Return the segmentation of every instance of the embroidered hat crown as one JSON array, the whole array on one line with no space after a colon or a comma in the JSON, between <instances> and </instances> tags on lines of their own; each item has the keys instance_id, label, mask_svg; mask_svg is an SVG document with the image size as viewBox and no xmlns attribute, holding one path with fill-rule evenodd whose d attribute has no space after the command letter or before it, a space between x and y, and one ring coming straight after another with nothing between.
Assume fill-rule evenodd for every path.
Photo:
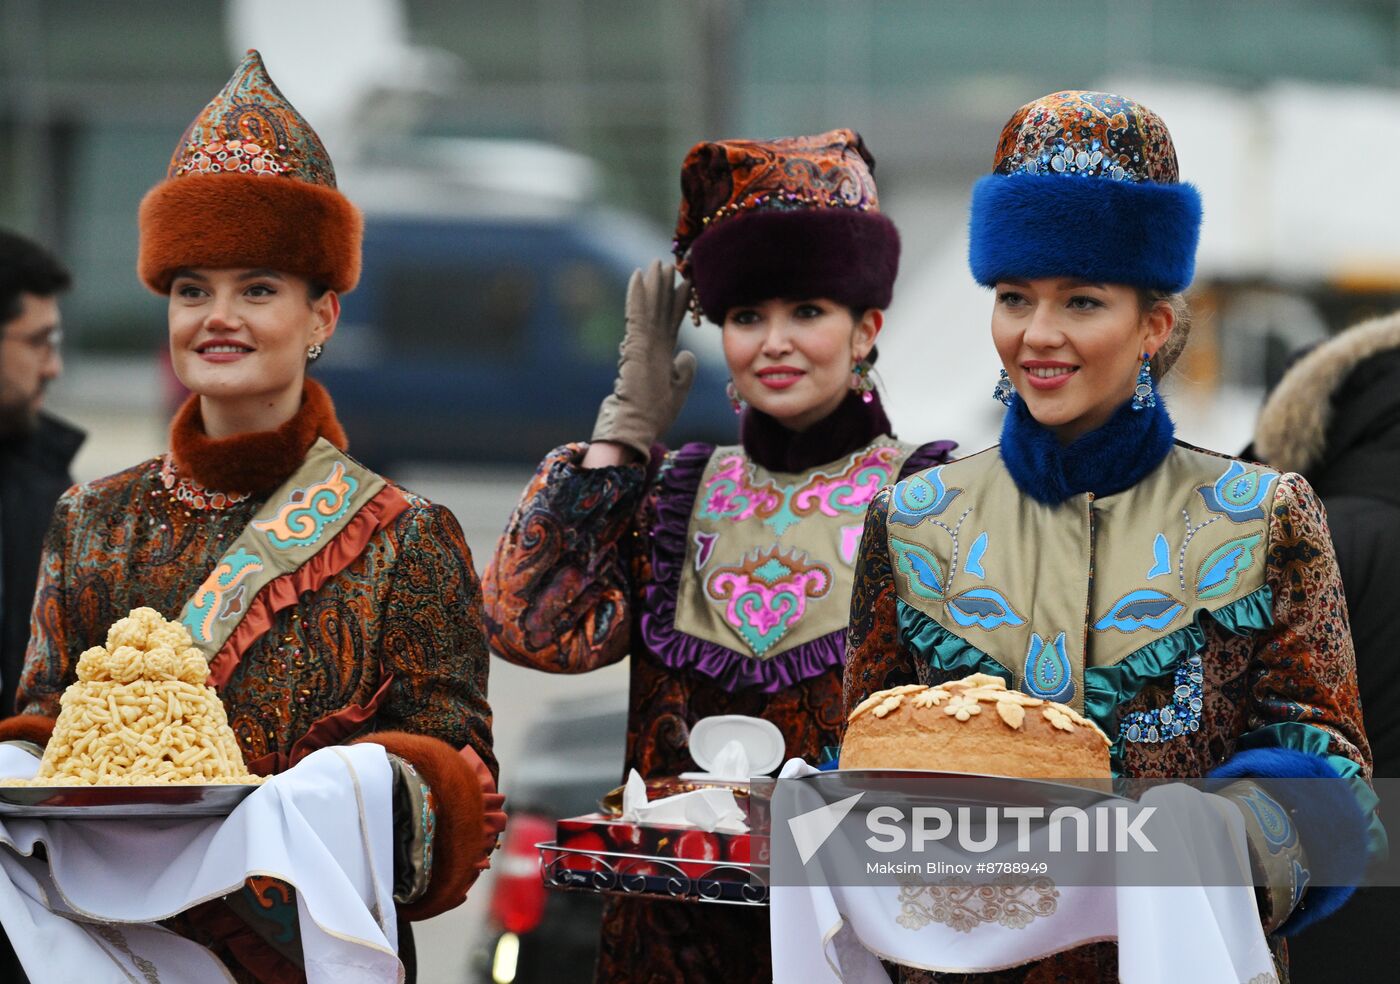
<instances>
[{"instance_id":1,"label":"embroidered hat crown","mask_svg":"<svg viewBox=\"0 0 1400 984\"><path fill-rule=\"evenodd\" d=\"M859 134L846 128L820 134L762 141L726 140L695 144L686 157L681 170L682 197L673 246L680 269L685 270L691 244L713 224L746 211L837 207L878 211L878 197L873 173L875 162Z\"/></svg>"},{"instance_id":2,"label":"embroidered hat crown","mask_svg":"<svg viewBox=\"0 0 1400 984\"><path fill-rule=\"evenodd\" d=\"M352 289L359 279L363 219L357 209L337 190L334 167L319 136L273 83L258 52L250 49L226 85L190 123L170 159L165 178L141 201L138 275L153 292L167 293L176 270L185 267L236 268L265 267L294 274L341 293Z\"/></svg>"},{"instance_id":3,"label":"embroidered hat crown","mask_svg":"<svg viewBox=\"0 0 1400 984\"><path fill-rule=\"evenodd\" d=\"M263 176L284 176L332 188L336 187L335 172L329 156L317 133L284 96L268 74L258 51L250 49L228 82L190 124L170 160L167 175L168 179L190 174L242 173Z\"/></svg>"},{"instance_id":4,"label":"embroidered hat crown","mask_svg":"<svg viewBox=\"0 0 1400 984\"><path fill-rule=\"evenodd\" d=\"M1067 90L1045 96L1018 109L1002 130L992 170L997 174L1074 174L1122 180L1173 183L1178 181L1177 157L1170 135L1160 117L1149 109L1125 97L1103 92Z\"/></svg>"}]
</instances>

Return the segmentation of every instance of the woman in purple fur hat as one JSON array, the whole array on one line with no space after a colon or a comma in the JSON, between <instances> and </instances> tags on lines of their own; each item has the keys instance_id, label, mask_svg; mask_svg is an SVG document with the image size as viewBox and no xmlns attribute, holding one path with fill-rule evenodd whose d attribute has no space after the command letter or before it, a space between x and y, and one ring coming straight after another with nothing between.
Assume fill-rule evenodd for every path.
<instances>
[{"instance_id":1,"label":"woman in purple fur hat","mask_svg":"<svg viewBox=\"0 0 1400 984\"><path fill-rule=\"evenodd\" d=\"M551 672L581 673L633 656L626 766L653 780L698 768L689 751L690 727L708 715L741 714L764 718L782 730L788 755L817 761L842 731L842 666L855 555L867 506L878 489L905 474L945 461L954 445L946 440L917 447L896 441L869 373L898 266L899 238L893 223L878 210L872 158L857 133L840 131L772 141L722 141L696 145L684 163L674 268L658 263L632 277L618 380L601 408L591 441L558 448L545 458L511 520L484 580L492 649L512 662ZM606 907L598 979L609 981L770 981L771 976L766 909L614 899ZM676 352L676 336L689 304L720 326L740 434L733 446L691 444L665 454L656 443L678 414L694 374L694 356Z\"/></svg>"}]
</instances>

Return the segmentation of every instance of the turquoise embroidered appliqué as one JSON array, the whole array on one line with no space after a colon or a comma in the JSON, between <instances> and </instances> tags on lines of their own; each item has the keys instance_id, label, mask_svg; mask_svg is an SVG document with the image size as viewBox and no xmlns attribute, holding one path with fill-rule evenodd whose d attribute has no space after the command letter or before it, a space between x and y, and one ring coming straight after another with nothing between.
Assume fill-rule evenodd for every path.
<instances>
[{"instance_id":1,"label":"turquoise embroidered appliqu\u00e9","mask_svg":"<svg viewBox=\"0 0 1400 984\"><path fill-rule=\"evenodd\" d=\"M1073 700L1075 689L1071 666L1067 653L1065 632L1060 632L1052 641L1047 642L1036 633L1032 634L1023 670L1023 688L1029 695L1044 699L1064 703Z\"/></svg>"},{"instance_id":2,"label":"turquoise embroidered appliqu\u00e9","mask_svg":"<svg viewBox=\"0 0 1400 984\"><path fill-rule=\"evenodd\" d=\"M891 537L889 541L895 556L897 570L905 575L911 591L923 598L941 602L945 596L944 575L937 557L930 551L921 546Z\"/></svg>"},{"instance_id":3,"label":"turquoise embroidered appliqu\u00e9","mask_svg":"<svg viewBox=\"0 0 1400 984\"><path fill-rule=\"evenodd\" d=\"M1239 461L1232 461L1226 471L1212 485L1199 487L1198 491L1209 510L1222 514L1233 523L1244 523L1265 518L1264 503L1273 484L1279 477L1277 473L1259 469L1247 469Z\"/></svg>"},{"instance_id":4,"label":"turquoise embroidered appliqu\u00e9","mask_svg":"<svg viewBox=\"0 0 1400 984\"><path fill-rule=\"evenodd\" d=\"M1195 588L1199 599L1206 600L1226 595L1235 589L1242 574L1254 565L1254 549L1263 539L1262 532L1232 539L1214 550L1202 563L1198 570Z\"/></svg>"},{"instance_id":5,"label":"turquoise embroidered appliqu\u00e9","mask_svg":"<svg viewBox=\"0 0 1400 984\"><path fill-rule=\"evenodd\" d=\"M824 597L830 588L832 580L830 569L797 551L782 554L777 547L767 553L755 555L738 567L719 567L706 582L706 595L723 609L725 620L757 656L762 657L788 633L805 616L808 599Z\"/></svg>"},{"instance_id":6,"label":"turquoise embroidered appliqu\u00e9","mask_svg":"<svg viewBox=\"0 0 1400 984\"><path fill-rule=\"evenodd\" d=\"M195 642L204 644L212 639L215 620L226 616L230 603L241 599L246 578L265 569L265 564L260 556L241 547L222 558L191 599L180 620L190 632Z\"/></svg>"},{"instance_id":7,"label":"turquoise embroidered appliqu\u00e9","mask_svg":"<svg viewBox=\"0 0 1400 984\"><path fill-rule=\"evenodd\" d=\"M264 534L275 547L283 550L311 545L318 542L326 528L338 522L350 510L360 483L354 476L347 474L344 464L337 460L326 478L307 487L294 490L286 501L279 506L275 515L265 520L252 520L250 527Z\"/></svg>"},{"instance_id":8,"label":"turquoise embroidered appliqu\u00e9","mask_svg":"<svg viewBox=\"0 0 1400 984\"><path fill-rule=\"evenodd\" d=\"M888 522L908 526L916 526L926 519L942 514L952 502L963 490L959 488L948 489L940 476L944 466L940 466L927 473L914 475L897 483L894 487L890 501Z\"/></svg>"}]
</instances>

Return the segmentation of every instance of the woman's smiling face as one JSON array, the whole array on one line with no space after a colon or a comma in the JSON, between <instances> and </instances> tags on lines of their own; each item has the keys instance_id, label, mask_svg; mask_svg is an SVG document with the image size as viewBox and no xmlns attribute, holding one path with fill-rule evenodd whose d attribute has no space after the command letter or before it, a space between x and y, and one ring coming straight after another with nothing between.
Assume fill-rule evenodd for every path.
<instances>
[{"instance_id":1,"label":"woman's smiling face","mask_svg":"<svg viewBox=\"0 0 1400 984\"><path fill-rule=\"evenodd\" d=\"M849 391L853 366L870 353L883 322L883 313L872 308L856 320L849 307L827 298L796 300L773 299L727 311L722 329L722 343L728 367L739 395L751 406L773 417L790 429L799 432L825 418L838 407Z\"/></svg>"},{"instance_id":2,"label":"woman's smiling face","mask_svg":"<svg viewBox=\"0 0 1400 984\"><path fill-rule=\"evenodd\" d=\"M299 276L266 269L191 268L177 271L170 289L168 315L172 364L177 377L190 390L206 398L238 400L279 394L302 385L309 346L326 341L333 332L340 308L335 293L328 291L313 299L308 281Z\"/></svg>"},{"instance_id":3,"label":"woman's smiling face","mask_svg":"<svg viewBox=\"0 0 1400 984\"><path fill-rule=\"evenodd\" d=\"M1166 341L1175 321L1170 305L1162 301L1143 312L1138 290L1130 286L1093 283L1067 278L1042 278L1031 280L1008 279L997 282L992 327L994 344L1014 386L1036 421L1054 431L1064 444L1103 425L1132 395L1144 354L1151 355Z\"/></svg>"}]
</instances>

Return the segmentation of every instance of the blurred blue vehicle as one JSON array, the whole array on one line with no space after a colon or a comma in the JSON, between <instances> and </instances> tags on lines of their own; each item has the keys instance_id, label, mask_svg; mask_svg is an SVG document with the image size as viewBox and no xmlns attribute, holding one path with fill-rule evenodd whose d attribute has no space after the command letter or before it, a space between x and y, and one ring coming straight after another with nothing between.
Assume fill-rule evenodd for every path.
<instances>
[{"instance_id":1,"label":"blurred blue vehicle","mask_svg":"<svg viewBox=\"0 0 1400 984\"><path fill-rule=\"evenodd\" d=\"M591 195L576 173L592 163L552 147L451 140L446 147L415 145L414 166L367 167L344 177L341 184L365 211L364 266L359 287L344 298L341 324L314 372L330 389L356 456L378 470L409 462L534 461L559 443L588 439L599 403L613 384L627 281L632 271L667 252L666 236L637 218L578 201ZM700 365L692 395L667 442L734 439L735 420L722 391L727 377L714 326L682 328L682 344L698 352ZM445 163L433 150L454 154Z\"/></svg>"}]
</instances>

